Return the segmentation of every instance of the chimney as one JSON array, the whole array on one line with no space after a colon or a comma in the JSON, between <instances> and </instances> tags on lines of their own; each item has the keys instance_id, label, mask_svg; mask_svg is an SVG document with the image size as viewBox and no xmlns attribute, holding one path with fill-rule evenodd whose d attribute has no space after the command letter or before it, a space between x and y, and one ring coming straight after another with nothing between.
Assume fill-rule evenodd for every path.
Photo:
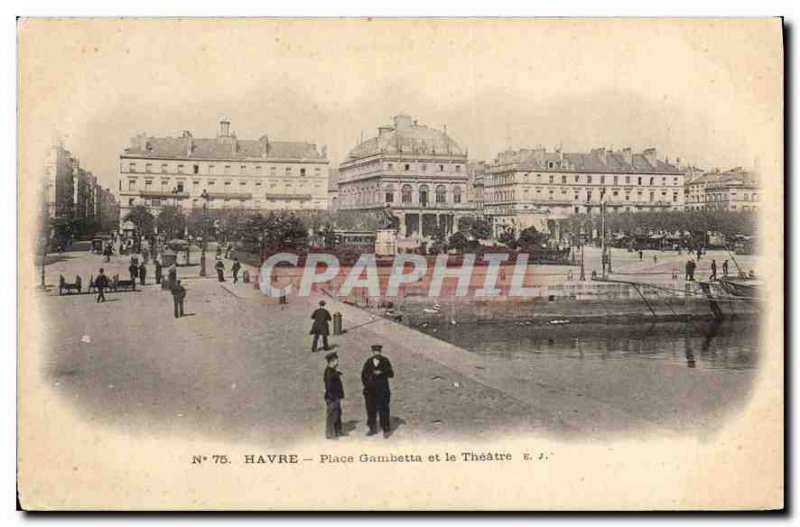
<instances>
[{"instance_id":1,"label":"chimney","mask_svg":"<svg viewBox=\"0 0 800 527\"><path fill-rule=\"evenodd\" d=\"M229 129L230 123L228 120L224 119L219 121L219 125L220 125L218 137L225 137L229 136Z\"/></svg>"},{"instance_id":2,"label":"chimney","mask_svg":"<svg viewBox=\"0 0 800 527\"><path fill-rule=\"evenodd\" d=\"M627 147L622 149L622 156L624 160L624 162L628 165L633 165L633 156L632 149L631 147Z\"/></svg>"},{"instance_id":3,"label":"chimney","mask_svg":"<svg viewBox=\"0 0 800 527\"><path fill-rule=\"evenodd\" d=\"M647 161L650 165L655 167L657 163L656 156L656 148L648 148L643 151L643 155Z\"/></svg>"}]
</instances>

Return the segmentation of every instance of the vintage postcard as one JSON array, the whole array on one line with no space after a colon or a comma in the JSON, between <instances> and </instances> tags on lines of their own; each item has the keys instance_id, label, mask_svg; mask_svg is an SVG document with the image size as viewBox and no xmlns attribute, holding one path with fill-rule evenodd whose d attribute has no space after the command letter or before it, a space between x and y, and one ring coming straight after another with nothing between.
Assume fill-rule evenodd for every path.
<instances>
[{"instance_id":1,"label":"vintage postcard","mask_svg":"<svg viewBox=\"0 0 800 527\"><path fill-rule=\"evenodd\" d=\"M23 18L18 21L18 299L18 493L24 510L771 510L784 508L784 248L783 25L782 19L264 18Z\"/></svg>"}]
</instances>

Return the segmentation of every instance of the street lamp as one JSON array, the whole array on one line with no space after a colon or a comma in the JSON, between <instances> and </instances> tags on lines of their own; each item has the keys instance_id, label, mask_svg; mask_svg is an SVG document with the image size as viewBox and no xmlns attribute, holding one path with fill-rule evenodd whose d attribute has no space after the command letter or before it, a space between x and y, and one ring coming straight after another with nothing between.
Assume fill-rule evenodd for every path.
<instances>
[{"instance_id":1,"label":"street lamp","mask_svg":"<svg viewBox=\"0 0 800 527\"><path fill-rule=\"evenodd\" d=\"M204 189L201 195L204 201L203 206L203 217L202 240L200 263L200 277L206 277L206 251L207 237L206 233L207 213L207 208L209 197L206 189Z\"/></svg>"}]
</instances>

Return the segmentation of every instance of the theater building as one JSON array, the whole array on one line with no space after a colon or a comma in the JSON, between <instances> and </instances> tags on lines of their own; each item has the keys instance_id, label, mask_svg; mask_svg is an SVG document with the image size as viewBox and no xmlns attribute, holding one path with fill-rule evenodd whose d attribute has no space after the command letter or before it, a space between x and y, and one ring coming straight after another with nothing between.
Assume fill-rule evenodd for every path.
<instances>
[{"instance_id":1,"label":"theater building","mask_svg":"<svg viewBox=\"0 0 800 527\"><path fill-rule=\"evenodd\" d=\"M459 216L473 213L474 207L466 195L470 177L467 171L467 153L447 133L420 124L405 114L394 116L392 125L378 127L378 135L362 142L352 149L339 167L338 209L379 214L388 207L399 220L399 236L409 238L431 238L438 232L448 235L455 232Z\"/></svg>"}]
</instances>

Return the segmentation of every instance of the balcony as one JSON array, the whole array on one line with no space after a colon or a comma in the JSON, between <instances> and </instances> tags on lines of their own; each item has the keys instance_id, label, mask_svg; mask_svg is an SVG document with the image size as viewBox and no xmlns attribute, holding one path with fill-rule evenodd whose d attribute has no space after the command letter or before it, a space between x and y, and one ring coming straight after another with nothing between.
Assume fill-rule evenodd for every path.
<instances>
[{"instance_id":1,"label":"balcony","mask_svg":"<svg viewBox=\"0 0 800 527\"><path fill-rule=\"evenodd\" d=\"M187 199L190 195L186 192L181 192L175 193L171 191L153 191L143 190L139 191L139 195L144 198L150 198L173 199Z\"/></svg>"},{"instance_id":2,"label":"balcony","mask_svg":"<svg viewBox=\"0 0 800 527\"><path fill-rule=\"evenodd\" d=\"M312 194L285 194L271 193L267 193L265 196L267 200L292 200L307 201L313 198Z\"/></svg>"}]
</instances>

